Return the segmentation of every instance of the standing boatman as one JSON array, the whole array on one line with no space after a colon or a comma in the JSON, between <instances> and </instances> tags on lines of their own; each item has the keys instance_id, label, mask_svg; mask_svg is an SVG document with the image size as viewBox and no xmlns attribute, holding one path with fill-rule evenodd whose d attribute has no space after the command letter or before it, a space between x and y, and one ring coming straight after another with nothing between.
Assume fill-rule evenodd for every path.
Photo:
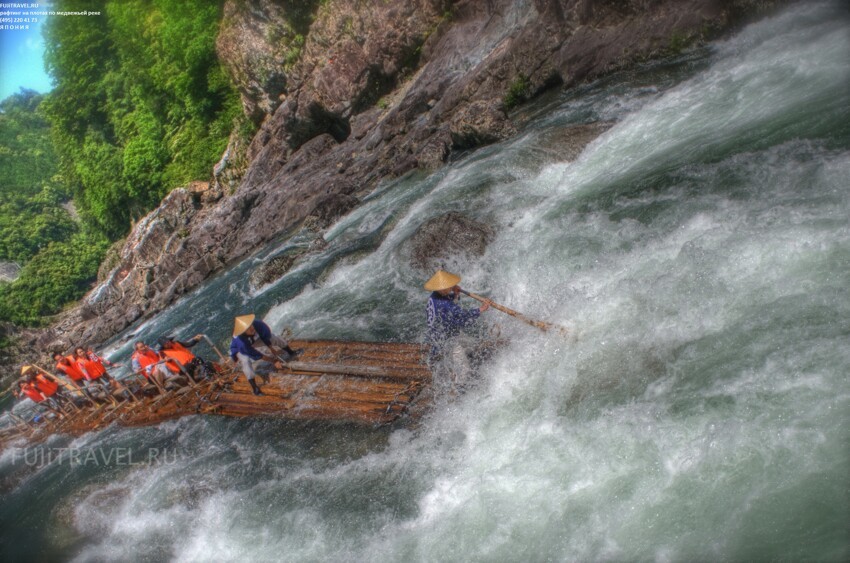
<instances>
[{"instance_id":1,"label":"standing boatman","mask_svg":"<svg viewBox=\"0 0 850 563\"><path fill-rule=\"evenodd\" d=\"M465 347L458 337L464 329L475 324L481 314L490 308L489 300L477 308L465 309L459 304L461 289L458 284L461 280L460 276L439 269L425 284L424 288L432 292L427 304L428 339L431 345L430 363L434 364L447 355L451 358L454 369L453 379L468 376L471 370Z\"/></svg>"},{"instance_id":2,"label":"standing boatman","mask_svg":"<svg viewBox=\"0 0 850 563\"><path fill-rule=\"evenodd\" d=\"M252 314L236 317L234 321L233 337L230 347L230 357L234 364L241 367L255 395L262 395L262 393L254 380L256 374L252 362L262 360L270 363L281 368L281 361L288 361L300 354L300 350L296 351L290 348L288 342L280 337L273 334L269 326ZM262 342L271 354L264 354L258 350L254 346L258 340ZM288 354L286 358L280 358L280 349Z\"/></svg>"}]
</instances>

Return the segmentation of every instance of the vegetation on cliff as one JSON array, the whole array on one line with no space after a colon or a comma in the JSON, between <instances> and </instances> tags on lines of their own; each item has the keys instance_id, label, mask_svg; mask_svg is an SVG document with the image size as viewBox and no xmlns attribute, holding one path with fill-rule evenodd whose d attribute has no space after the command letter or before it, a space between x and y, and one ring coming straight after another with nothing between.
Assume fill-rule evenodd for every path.
<instances>
[{"instance_id":1,"label":"vegetation on cliff","mask_svg":"<svg viewBox=\"0 0 850 563\"><path fill-rule=\"evenodd\" d=\"M118 0L95 3L102 16L52 18L45 27L47 67L56 85L45 101L44 113L52 124L63 175L84 220L113 239L125 235L132 221L150 211L173 187L210 175L211 168L223 152L236 118L242 113L239 98L215 55L215 41L222 6L205 0L159 0L131 2ZM86 9L87 3L77 0L65 2L70 10Z\"/></svg>"},{"instance_id":2,"label":"vegetation on cliff","mask_svg":"<svg viewBox=\"0 0 850 563\"><path fill-rule=\"evenodd\" d=\"M227 145L229 134L242 114L238 95L216 57L215 46L222 4L203 0L174 0L100 1L66 0L58 2L57 10L101 12L99 16L49 18L45 26L46 52L45 63L56 87L45 96L26 91L5 100L0 108L0 260L16 261L24 267L17 281L0 285L0 319L34 326L86 292L111 241L126 235L133 222L152 210L171 189L196 179L206 179ZM81 219L76 222L61 205L72 199Z\"/></svg>"},{"instance_id":3,"label":"vegetation on cliff","mask_svg":"<svg viewBox=\"0 0 850 563\"><path fill-rule=\"evenodd\" d=\"M0 260L14 261L24 266L19 277L15 282L0 284L0 320L30 325L37 324L42 316L57 312L65 302L79 298L88 286L106 243L104 236L76 222L62 205L69 200L69 193L57 171L56 156L51 140L49 125L38 110L44 97L32 91L22 91L0 102Z\"/></svg>"},{"instance_id":4,"label":"vegetation on cliff","mask_svg":"<svg viewBox=\"0 0 850 563\"><path fill-rule=\"evenodd\" d=\"M75 231L74 221L60 205L70 197L57 177L56 157L50 139L48 123L36 111L43 97L34 91L23 90L0 102L0 261L10 261L24 264L52 241L62 240Z\"/></svg>"}]
</instances>

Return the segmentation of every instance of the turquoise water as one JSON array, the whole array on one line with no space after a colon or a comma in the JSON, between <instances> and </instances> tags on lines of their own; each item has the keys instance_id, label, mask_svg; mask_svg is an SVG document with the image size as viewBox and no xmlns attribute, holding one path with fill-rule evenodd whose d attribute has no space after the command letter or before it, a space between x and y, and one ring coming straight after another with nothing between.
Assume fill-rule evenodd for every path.
<instances>
[{"instance_id":1,"label":"turquoise water","mask_svg":"<svg viewBox=\"0 0 850 563\"><path fill-rule=\"evenodd\" d=\"M423 274L409 268L409 237L424 220L453 209L495 225L498 235L482 258L450 264L464 276L464 285L530 315L569 326L576 338L544 334L491 310L485 315L511 342L484 367L479 385L453 402L443 402L416 427L379 429L196 417L138 430L111 429L74 440L54 439L47 450L133 452L133 463L72 463L69 452L47 464L28 464L19 450L0 454L2 549L6 560L41 552L44 557L83 560L491 561L594 560L846 560L850 555L850 295L850 38L846 11L835 2L801 5L708 48L590 84L523 110L530 123L516 139L468 154L431 176L413 176L385 185L326 234L328 248L309 255L273 287L251 290L245 275L267 256L310 242L308 235L274 245L210 282L149 323L133 329L132 337L206 332L223 344L233 316L254 309L278 329L288 326L302 337L420 340L424 314ZM571 162L564 162L551 139L570 125L597 120L615 123ZM129 344L113 344L115 357L127 356Z\"/></svg>"}]
</instances>

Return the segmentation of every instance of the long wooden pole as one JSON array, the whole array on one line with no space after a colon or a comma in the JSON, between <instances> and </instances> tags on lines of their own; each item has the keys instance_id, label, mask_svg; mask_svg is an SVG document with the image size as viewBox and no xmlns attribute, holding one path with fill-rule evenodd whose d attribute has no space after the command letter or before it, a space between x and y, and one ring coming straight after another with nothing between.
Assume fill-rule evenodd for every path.
<instances>
[{"instance_id":1,"label":"long wooden pole","mask_svg":"<svg viewBox=\"0 0 850 563\"><path fill-rule=\"evenodd\" d=\"M206 335L204 333L203 337L207 342L213 349L219 357L219 358L222 363L226 363L226 359L225 357L216 346L212 340Z\"/></svg>"},{"instance_id":2,"label":"long wooden pole","mask_svg":"<svg viewBox=\"0 0 850 563\"><path fill-rule=\"evenodd\" d=\"M518 312L471 292L461 289L462 293L482 303L489 303L494 308L539 329L543 331L548 331L553 329L563 336L569 336L569 330L568 328L550 322L532 319Z\"/></svg>"},{"instance_id":3,"label":"long wooden pole","mask_svg":"<svg viewBox=\"0 0 850 563\"><path fill-rule=\"evenodd\" d=\"M409 374L402 373L401 370L393 370L378 366L312 363L308 362L292 361L284 362L282 368L277 368L277 373L307 373L314 374L347 375L365 377L375 377L400 380L417 379L421 378L421 372L409 372Z\"/></svg>"}]
</instances>

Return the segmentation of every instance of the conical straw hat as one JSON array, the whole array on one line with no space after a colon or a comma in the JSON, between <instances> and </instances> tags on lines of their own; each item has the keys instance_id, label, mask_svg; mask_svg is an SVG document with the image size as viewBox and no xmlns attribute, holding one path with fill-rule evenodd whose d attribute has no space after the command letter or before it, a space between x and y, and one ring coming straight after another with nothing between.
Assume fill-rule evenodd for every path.
<instances>
[{"instance_id":1,"label":"conical straw hat","mask_svg":"<svg viewBox=\"0 0 850 563\"><path fill-rule=\"evenodd\" d=\"M26 374L33 369L33 366L29 365L23 365L21 369L21 375L25 375Z\"/></svg>"},{"instance_id":2,"label":"conical straw hat","mask_svg":"<svg viewBox=\"0 0 850 563\"><path fill-rule=\"evenodd\" d=\"M461 278L454 274L441 270L439 270L425 283L424 288L429 291L438 291L452 288L460 282Z\"/></svg>"},{"instance_id":3,"label":"conical straw hat","mask_svg":"<svg viewBox=\"0 0 850 563\"><path fill-rule=\"evenodd\" d=\"M241 316L235 318L233 333L234 338L235 337L245 332L251 325L255 318L255 314L249 314Z\"/></svg>"}]
</instances>

